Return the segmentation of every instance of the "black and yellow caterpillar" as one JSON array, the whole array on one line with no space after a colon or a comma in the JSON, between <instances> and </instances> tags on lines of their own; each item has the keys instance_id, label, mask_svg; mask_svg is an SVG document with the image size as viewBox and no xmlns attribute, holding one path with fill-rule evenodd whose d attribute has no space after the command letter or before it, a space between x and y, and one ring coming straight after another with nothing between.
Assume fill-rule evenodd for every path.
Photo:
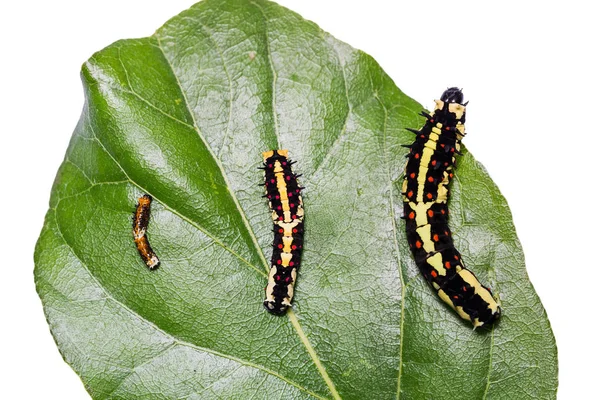
<instances>
[{"instance_id":1,"label":"black and yellow caterpillar","mask_svg":"<svg viewBox=\"0 0 600 400\"><path fill-rule=\"evenodd\" d=\"M263 153L263 165L265 180L265 196L268 200L274 227L273 252L266 290L265 308L272 314L283 315L291 305L294 293L294 286L301 259L301 253L303 245L304 226L303 221L304 214L302 198L300 194L302 189L298 184L297 179L298 175L293 173L291 167L293 163L287 158L288 150L272 150Z\"/></svg>"},{"instance_id":2,"label":"black and yellow caterpillar","mask_svg":"<svg viewBox=\"0 0 600 400\"><path fill-rule=\"evenodd\" d=\"M421 272L443 301L452 307L463 319L470 320L476 328L482 326L491 324L500 317L501 310L490 290L482 285L472 272L465 268L460 254L454 246L448 223L448 186L453 176L452 171L456 161L455 156L460 153L461 140L464 136L465 108L462 91L457 88L450 88L443 93L441 99L436 101L435 110L430 114L422 111L422 115L428 119L420 130L409 130L416 134L416 141L409 148L403 185L404 215L409 246Z\"/></svg>"}]
</instances>

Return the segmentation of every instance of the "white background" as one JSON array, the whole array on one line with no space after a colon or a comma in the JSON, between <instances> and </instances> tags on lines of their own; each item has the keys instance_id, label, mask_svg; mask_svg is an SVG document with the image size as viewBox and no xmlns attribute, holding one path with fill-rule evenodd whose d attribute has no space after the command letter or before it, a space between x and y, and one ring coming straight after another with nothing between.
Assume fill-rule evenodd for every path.
<instances>
[{"instance_id":1,"label":"white background","mask_svg":"<svg viewBox=\"0 0 600 400\"><path fill-rule=\"evenodd\" d=\"M404 92L428 107L447 85L463 86L469 105L466 145L485 166L509 202L520 239L525 249L528 273L549 315L559 347L559 399L598 399L598 275L600 260L597 250L600 235L598 179L600 175L599 105L600 81L598 6L578 1L514 2L427 2L411 1L409 5L394 1L279 0L282 4L315 22L334 36L372 55ZM119 39L150 36L163 22L195 3L191 1L98 0L94 1L43 1L1 2L0 11L1 54L0 59L0 183L0 272L1 399L89 399L77 375L62 361L49 332L33 282L33 250L47 207L51 186L84 102L78 68L92 53Z\"/></svg>"}]
</instances>

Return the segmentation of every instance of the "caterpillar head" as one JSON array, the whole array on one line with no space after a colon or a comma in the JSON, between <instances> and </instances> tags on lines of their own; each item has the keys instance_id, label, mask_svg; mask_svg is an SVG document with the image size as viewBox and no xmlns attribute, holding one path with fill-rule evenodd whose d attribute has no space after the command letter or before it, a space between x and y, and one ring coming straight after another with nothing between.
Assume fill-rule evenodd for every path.
<instances>
[{"instance_id":1,"label":"caterpillar head","mask_svg":"<svg viewBox=\"0 0 600 400\"><path fill-rule=\"evenodd\" d=\"M440 99L442 102L453 103L461 103L462 105L463 100L463 96L462 89L458 89L457 87L452 87L445 90Z\"/></svg>"},{"instance_id":2,"label":"caterpillar head","mask_svg":"<svg viewBox=\"0 0 600 400\"><path fill-rule=\"evenodd\" d=\"M263 304L266 310L270 313L274 315L284 315L289 307L289 304L286 304L282 302L280 302L276 300L272 300L266 299Z\"/></svg>"},{"instance_id":3,"label":"caterpillar head","mask_svg":"<svg viewBox=\"0 0 600 400\"><path fill-rule=\"evenodd\" d=\"M463 104L463 95L462 90L455 87L445 90L440 99L435 101L436 105L433 115L436 117L436 122L440 122L444 125L457 126L461 134L464 133L464 128L466 103Z\"/></svg>"}]
</instances>

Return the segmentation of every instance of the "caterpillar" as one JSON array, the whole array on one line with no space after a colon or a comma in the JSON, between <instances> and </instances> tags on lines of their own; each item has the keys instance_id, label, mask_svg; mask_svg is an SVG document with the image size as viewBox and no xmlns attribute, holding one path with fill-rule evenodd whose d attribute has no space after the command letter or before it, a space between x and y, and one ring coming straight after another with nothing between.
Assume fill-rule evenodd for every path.
<instances>
[{"instance_id":1,"label":"caterpillar","mask_svg":"<svg viewBox=\"0 0 600 400\"><path fill-rule=\"evenodd\" d=\"M150 246L146 233L149 222L150 214L150 207L152 200L152 196L145 194L139 198L133 218L133 237L138 251L142 259L148 268L152 270L158 268L160 262L157 256Z\"/></svg>"},{"instance_id":2,"label":"caterpillar","mask_svg":"<svg viewBox=\"0 0 600 400\"><path fill-rule=\"evenodd\" d=\"M268 200L274 227L273 251L266 290L266 298L263 304L267 311L276 315L283 315L291 305L297 273L299 267L303 242L304 227L303 220L304 214L302 198L300 193L303 188L298 185L297 178L302 175L295 175L290 168L295 163L288 160L288 150L270 150L262 153L263 159L263 166L259 168L264 170L265 185L265 196Z\"/></svg>"},{"instance_id":3,"label":"caterpillar","mask_svg":"<svg viewBox=\"0 0 600 400\"><path fill-rule=\"evenodd\" d=\"M466 103L462 104L463 94L460 89L454 87L446 90L442 95L440 100L435 100L435 110L431 113L421 112L427 120L420 130L407 129L417 136L413 144L405 146L409 148L402 191L408 243L420 272L437 292L438 296L458 313L463 319L471 321L475 328L491 324L500 317L501 310L490 289L482 285L472 272L465 268L460 254L454 246L448 223L448 209L447 202L449 195L448 185L453 177L453 168L456 163L456 155L460 155L461 141L465 135L464 123Z\"/></svg>"}]
</instances>

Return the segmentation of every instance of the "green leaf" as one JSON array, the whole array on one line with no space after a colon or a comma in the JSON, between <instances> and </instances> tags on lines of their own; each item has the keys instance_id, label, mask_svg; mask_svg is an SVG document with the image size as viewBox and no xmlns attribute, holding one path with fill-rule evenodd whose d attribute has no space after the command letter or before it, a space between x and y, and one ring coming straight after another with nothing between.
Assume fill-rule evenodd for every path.
<instances>
[{"instance_id":1,"label":"green leaf","mask_svg":"<svg viewBox=\"0 0 600 400\"><path fill-rule=\"evenodd\" d=\"M52 333L64 358L80 376L94 399L310 399L491 399L556 398L557 360L554 338L544 310L527 277L523 256L506 202L485 171L468 152L460 161L452 187L451 227L468 266L502 298L503 316L493 330L475 331L437 298L420 276L408 250L401 211L400 182L406 150L399 145L414 140L404 127L419 127L421 106L401 92L371 57L340 42L289 10L262 0L206 0L169 21L151 37L120 41L95 54L82 68L86 104L55 182L46 221L36 249L36 282ZM286 147L303 177L306 224L305 249L293 310L283 317L270 316L262 306L272 239L270 214L262 196L261 151ZM158 271L149 271L139 258L132 239L131 216L138 197L145 192L155 197L148 236L162 263Z\"/></svg>"}]
</instances>

